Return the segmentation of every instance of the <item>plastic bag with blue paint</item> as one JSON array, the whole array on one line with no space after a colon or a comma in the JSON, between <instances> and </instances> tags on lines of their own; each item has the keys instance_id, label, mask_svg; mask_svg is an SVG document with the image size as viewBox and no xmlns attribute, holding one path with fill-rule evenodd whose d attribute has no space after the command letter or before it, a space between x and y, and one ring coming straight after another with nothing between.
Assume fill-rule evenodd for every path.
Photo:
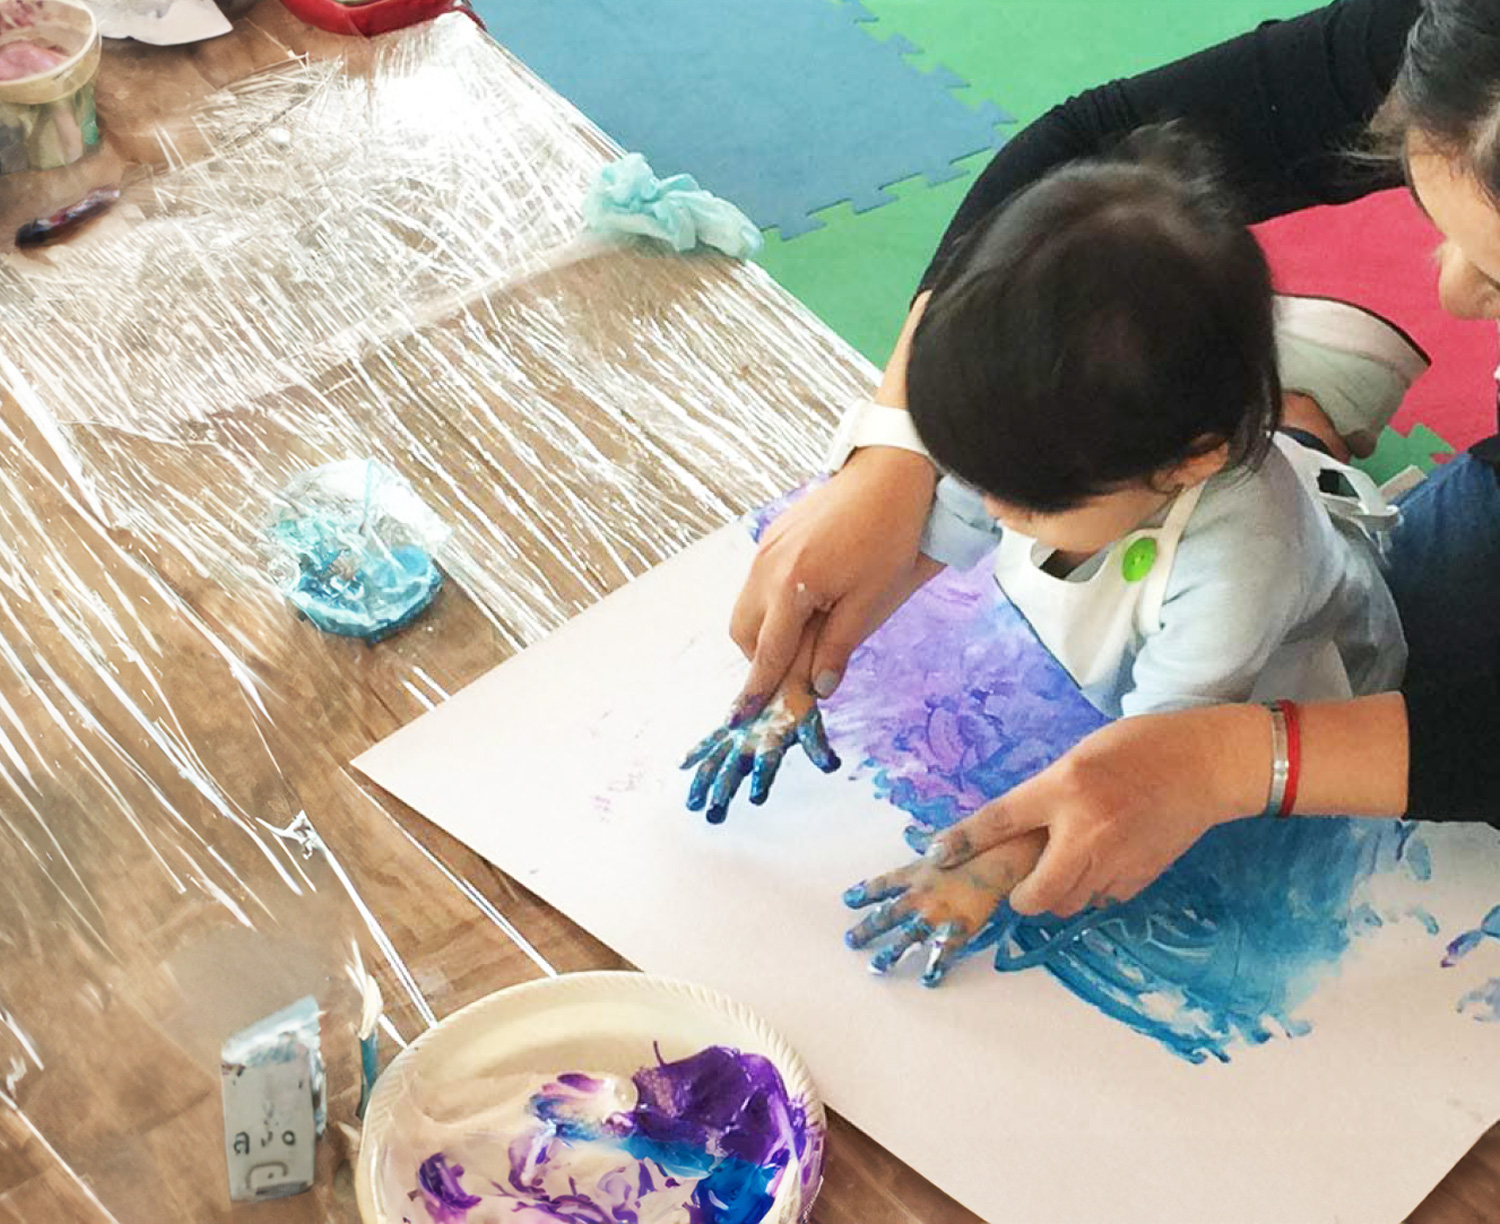
<instances>
[{"instance_id":1,"label":"plastic bag with blue paint","mask_svg":"<svg viewBox=\"0 0 1500 1224\"><path fill-rule=\"evenodd\" d=\"M401 475L378 460L345 460L315 468L294 479L279 494L267 535L272 553L270 573L295 609L324 632L375 642L409 625L431 603L443 581L434 556L452 533Z\"/></svg>"},{"instance_id":2,"label":"plastic bag with blue paint","mask_svg":"<svg viewBox=\"0 0 1500 1224\"><path fill-rule=\"evenodd\" d=\"M641 234L663 241L681 253L706 244L736 258L748 258L760 249L763 239L754 224L736 206L700 188L693 176L681 173L659 181L642 154L632 153L603 168L584 200L584 218L595 232Z\"/></svg>"}]
</instances>

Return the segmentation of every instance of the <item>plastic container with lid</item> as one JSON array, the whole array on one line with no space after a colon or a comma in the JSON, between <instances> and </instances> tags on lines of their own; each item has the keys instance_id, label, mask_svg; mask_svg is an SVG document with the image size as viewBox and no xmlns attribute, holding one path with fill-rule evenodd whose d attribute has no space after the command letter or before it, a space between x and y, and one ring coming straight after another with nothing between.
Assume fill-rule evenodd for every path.
<instances>
[{"instance_id":1,"label":"plastic container with lid","mask_svg":"<svg viewBox=\"0 0 1500 1224\"><path fill-rule=\"evenodd\" d=\"M99 142L93 89L100 59L100 34L92 11L68 0L0 0L0 174L53 168L73 163Z\"/></svg>"}]
</instances>

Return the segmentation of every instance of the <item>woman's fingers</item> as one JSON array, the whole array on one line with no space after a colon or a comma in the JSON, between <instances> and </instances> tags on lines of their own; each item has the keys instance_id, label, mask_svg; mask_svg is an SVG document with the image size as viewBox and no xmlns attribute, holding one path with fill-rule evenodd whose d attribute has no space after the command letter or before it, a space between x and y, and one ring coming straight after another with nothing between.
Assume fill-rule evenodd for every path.
<instances>
[{"instance_id":1,"label":"woman's fingers","mask_svg":"<svg viewBox=\"0 0 1500 1224\"><path fill-rule=\"evenodd\" d=\"M877 599L857 597L851 594L842 599L830 609L818 630L809 663L809 676L813 690L822 700L831 697L843 678L850 656L873 630Z\"/></svg>"},{"instance_id":2,"label":"woman's fingers","mask_svg":"<svg viewBox=\"0 0 1500 1224\"><path fill-rule=\"evenodd\" d=\"M1095 886L1089 874L1093 866L1093 858L1090 853L1063 840L1050 838L1035 868L1012 892L1009 899L1011 907L1019 914L1033 916L1046 912L1067 918L1085 906Z\"/></svg>"},{"instance_id":3,"label":"woman's fingers","mask_svg":"<svg viewBox=\"0 0 1500 1224\"><path fill-rule=\"evenodd\" d=\"M736 641L752 660L744 691L747 698L773 693L780 687L804 648L804 633L818 610L816 598L805 586L777 590L767 607L747 650L741 626L732 620L731 631ZM810 655L811 641L806 644Z\"/></svg>"},{"instance_id":4,"label":"woman's fingers","mask_svg":"<svg viewBox=\"0 0 1500 1224\"><path fill-rule=\"evenodd\" d=\"M941 868L956 866L997 845L1042 826L1048 822L1049 814L1039 803L1029 802L1024 782L1021 787L988 803L961 822L937 836L928 853Z\"/></svg>"}]
</instances>

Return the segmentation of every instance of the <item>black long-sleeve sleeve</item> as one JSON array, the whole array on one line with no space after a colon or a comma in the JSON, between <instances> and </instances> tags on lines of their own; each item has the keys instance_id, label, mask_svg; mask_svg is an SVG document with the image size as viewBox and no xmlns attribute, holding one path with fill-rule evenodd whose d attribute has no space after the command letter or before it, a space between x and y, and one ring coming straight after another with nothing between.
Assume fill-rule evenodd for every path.
<instances>
[{"instance_id":1,"label":"black long-sleeve sleeve","mask_svg":"<svg viewBox=\"0 0 1500 1224\"><path fill-rule=\"evenodd\" d=\"M1494 670L1469 678L1456 678L1452 683L1405 694L1409 732L1408 818L1423 820L1482 821L1500 825L1500 671Z\"/></svg>"},{"instance_id":2,"label":"black long-sleeve sleeve","mask_svg":"<svg viewBox=\"0 0 1500 1224\"><path fill-rule=\"evenodd\" d=\"M1215 145L1230 185L1253 222L1316 204L1346 202L1400 181L1392 169L1354 162L1348 155L1393 82L1420 0L1340 0L1292 20L1267 22L1251 32L1142 75L1097 87L1071 98L1019 132L998 153L974 183L942 239L920 287L929 289L962 237L999 204L1061 163L1104 151L1121 136L1145 124L1179 118Z\"/></svg>"}]
</instances>

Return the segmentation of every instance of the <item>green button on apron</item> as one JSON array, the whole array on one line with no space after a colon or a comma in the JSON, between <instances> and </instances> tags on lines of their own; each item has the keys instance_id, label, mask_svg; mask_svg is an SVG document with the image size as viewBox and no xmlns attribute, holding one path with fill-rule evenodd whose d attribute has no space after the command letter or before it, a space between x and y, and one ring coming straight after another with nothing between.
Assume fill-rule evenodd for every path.
<instances>
[{"instance_id":1,"label":"green button on apron","mask_svg":"<svg viewBox=\"0 0 1500 1224\"><path fill-rule=\"evenodd\" d=\"M1136 540L1125 550L1122 559L1122 573L1127 582L1133 583L1144 579L1153 567L1157 554L1156 540L1148 537Z\"/></svg>"}]
</instances>

